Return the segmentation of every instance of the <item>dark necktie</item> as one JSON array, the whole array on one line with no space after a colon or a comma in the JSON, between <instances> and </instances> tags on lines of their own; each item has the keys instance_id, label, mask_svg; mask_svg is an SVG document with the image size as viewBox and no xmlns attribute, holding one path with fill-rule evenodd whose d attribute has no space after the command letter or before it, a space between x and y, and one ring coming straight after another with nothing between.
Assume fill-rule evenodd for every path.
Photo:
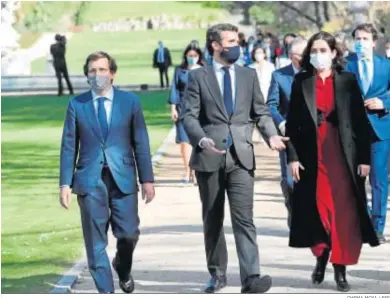
<instances>
[{"instance_id":1,"label":"dark necktie","mask_svg":"<svg viewBox=\"0 0 390 298\"><path fill-rule=\"evenodd\" d=\"M108 129L107 116L104 104L104 101L108 99L104 97L99 97L98 100L98 118L102 135L105 141L108 135Z\"/></svg>"},{"instance_id":2,"label":"dark necktie","mask_svg":"<svg viewBox=\"0 0 390 298\"><path fill-rule=\"evenodd\" d=\"M225 71L223 85L224 85L223 92L223 96L224 102L229 119L232 116L233 112L233 103L232 86L230 74L229 69L231 68L226 66L222 68ZM232 138L230 133L229 131L229 135L228 135L226 144L229 149L232 144Z\"/></svg>"}]
</instances>

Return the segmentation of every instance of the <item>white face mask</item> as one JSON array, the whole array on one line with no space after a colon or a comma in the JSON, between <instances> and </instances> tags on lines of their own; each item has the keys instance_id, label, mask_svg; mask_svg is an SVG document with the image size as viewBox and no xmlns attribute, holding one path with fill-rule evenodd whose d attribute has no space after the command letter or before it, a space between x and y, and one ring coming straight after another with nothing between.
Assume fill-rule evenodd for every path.
<instances>
[{"instance_id":1,"label":"white face mask","mask_svg":"<svg viewBox=\"0 0 390 298\"><path fill-rule=\"evenodd\" d=\"M255 60L259 62L264 60L265 56L263 53L256 53L255 56Z\"/></svg>"},{"instance_id":2,"label":"white face mask","mask_svg":"<svg viewBox=\"0 0 390 298\"><path fill-rule=\"evenodd\" d=\"M331 68L332 64L332 58L331 54L327 53L319 53L317 54L311 54L310 57L310 62L313 66L314 68L318 70L322 70Z\"/></svg>"},{"instance_id":3,"label":"white face mask","mask_svg":"<svg viewBox=\"0 0 390 298\"><path fill-rule=\"evenodd\" d=\"M390 58L390 48L388 49L386 49L386 54L387 58Z\"/></svg>"}]
</instances>

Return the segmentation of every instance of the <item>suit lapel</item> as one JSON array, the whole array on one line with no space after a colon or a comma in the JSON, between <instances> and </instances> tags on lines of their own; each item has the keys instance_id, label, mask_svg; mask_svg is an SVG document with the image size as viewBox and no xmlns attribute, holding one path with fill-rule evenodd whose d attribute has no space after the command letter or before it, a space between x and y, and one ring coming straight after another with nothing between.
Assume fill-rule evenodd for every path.
<instances>
[{"instance_id":1,"label":"suit lapel","mask_svg":"<svg viewBox=\"0 0 390 298\"><path fill-rule=\"evenodd\" d=\"M315 76L314 74L309 77L303 81L302 87L305 101L308 108L310 112L312 118L317 128L317 111L316 104L315 99L316 101L315 90Z\"/></svg>"},{"instance_id":2,"label":"suit lapel","mask_svg":"<svg viewBox=\"0 0 390 298\"><path fill-rule=\"evenodd\" d=\"M84 106L84 110L86 115L87 120L91 126L92 129L96 136L103 142L103 138L101 134L100 127L96 113L96 111L94 105L91 90L87 95L89 98L85 104Z\"/></svg>"},{"instance_id":3,"label":"suit lapel","mask_svg":"<svg viewBox=\"0 0 390 298\"><path fill-rule=\"evenodd\" d=\"M234 104L234 110L232 116L233 117L237 112L240 107L240 106L244 104L246 93L244 92L247 92L246 88L242 88L244 87L246 82L245 81L244 73L242 72L242 68L235 65L235 94L233 94ZM240 92L236 92L238 91L238 86L240 86Z\"/></svg>"},{"instance_id":4,"label":"suit lapel","mask_svg":"<svg viewBox=\"0 0 390 298\"><path fill-rule=\"evenodd\" d=\"M120 122L121 116L121 99L118 95L117 89L113 88L113 101L112 105L110 121L109 126L109 130L106 142L108 143L109 140L113 133L113 130L118 126L117 123Z\"/></svg>"},{"instance_id":5,"label":"suit lapel","mask_svg":"<svg viewBox=\"0 0 390 298\"><path fill-rule=\"evenodd\" d=\"M205 83L209 90L216 103L217 106L226 119L228 119L226 108L223 102L222 95L220 90L219 85L214 69L212 65L207 65L209 66L204 67L205 74L204 79Z\"/></svg>"}]
</instances>

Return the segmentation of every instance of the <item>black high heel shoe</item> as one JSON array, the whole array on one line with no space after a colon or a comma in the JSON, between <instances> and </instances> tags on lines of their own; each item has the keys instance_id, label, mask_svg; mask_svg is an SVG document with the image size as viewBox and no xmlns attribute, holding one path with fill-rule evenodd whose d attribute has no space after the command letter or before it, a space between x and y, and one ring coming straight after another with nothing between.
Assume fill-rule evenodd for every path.
<instances>
[{"instance_id":1,"label":"black high heel shoe","mask_svg":"<svg viewBox=\"0 0 390 298\"><path fill-rule=\"evenodd\" d=\"M329 259L329 255L330 253L329 249L325 249L323 252L323 254L321 256L317 257L317 262L312 274L312 282L314 285L318 285L322 283L324 279L326 267Z\"/></svg>"},{"instance_id":2,"label":"black high heel shoe","mask_svg":"<svg viewBox=\"0 0 390 298\"><path fill-rule=\"evenodd\" d=\"M345 265L333 264L334 270L334 276L337 286L337 290L341 292L347 292L350 290L350 286L346 278L346 267Z\"/></svg>"}]
</instances>

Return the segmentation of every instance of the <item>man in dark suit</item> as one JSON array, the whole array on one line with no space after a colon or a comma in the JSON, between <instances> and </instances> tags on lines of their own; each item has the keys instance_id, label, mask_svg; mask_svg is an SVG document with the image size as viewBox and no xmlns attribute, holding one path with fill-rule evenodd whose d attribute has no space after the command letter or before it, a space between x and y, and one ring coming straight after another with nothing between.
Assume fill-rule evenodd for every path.
<instances>
[{"instance_id":1,"label":"man in dark suit","mask_svg":"<svg viewBox=\"0 0 390 298\"><path fill-rule=\"evenodd\" d=\"M107 245L107 231L110 223L114 235L117 239L117 252L112 264L118 274L120 287L125 293L130 293L135 289L131 273L133 253L139 237L138 197L137 174L142 188L142 197L146 197L146 204L154 198L154 178L151 159L148 134L139 99L132 93L121 91L112 87L117 67L114 59L105 52L97 52L89 55L84 66L84 71L92 90L71 98L69 103L63 130L60 163L60 204L68 210L71 199L71 192L77 194L88 261L89 269L99 293L114 293L113 278L108 257L105 249Z\"/></svg>"},{"instance_id":2,"label":"man in dark suit","mask_svg":"<svg viewBox=\"0 0 390 298\"><path fill-rule=\"evenodd\" d=\"M274 122L284 136L285 130L286 119L289 108L290 97L292 84L295 74L299 72L303 52L307 44L306 40L299 38L295 38L290 44L288 49L289 57L292 63L289 65L279 69L273 72L270 85L267 102ZM285 205L288 211L288 225L290 228L291 220L291 199L294 182L288 167L286 152L284 151L280 152L279 151L281 172L281 187L285 200Z\"/></svg>"},{"instance_id":3,"label":"man in dark suit","mask_svg":"<svg viewBox=\"0 0 390 298\"><path fill-rule=\"evenodd\" d=\"M346 70L354 73L358 79L363 96L367 114L372 129L371 150L371 163L370 182L372 189L372 222L377 233L381 243L385 243L384 230L386 221L386 217L388 197L388 161L390 157L390 61L383 57L374 54L374 49L378 37L378 33L372 24L360 24L353 32L353 37L355 40L355 47L356 55L347 65Z\"/></svg>"},{"instance_id":4,"label":"man in dark suit","mask_svg":"<svg viewBox=\"0 0 390 298\"><path fill-rule=\"evenodd\" d=\"M184 97L184 109L181 116L187 133L194 149L190 161L191 168L195 170L202 204L202 212L207 264L211 279L204 290L208 293L214 293L226 286L227 250L223 228L225 194L226 190L230 204L232 223L239 258L242 293L264 293L271 287L272 279L266 275L260 277L259 258L253 215L254 177L255 161L252 136L255 123L270 147L275 150L283 150L285 138L279 136L263 98L255 70L234 65L240 55L238 28L230 24L218 24L207 30L207 48L213 59L213 64L191 71Z\"/></svg>"},{"instance_id":5,"label":"man in dark suit","mask_svg":"<svg viewBox=\"0 0 390 298\"><path fill-rule=\"evenodd\" d=\"M52 44L50 48L51 55L53 56L53 64L58 82L58 96L62 96L63 92L62 77L62 73L67 83L69 92L72 96L73 92L73 89L69 78L66 61L65 55L66 51L66 37L56 33L55 37L56 43Z\"/></svg>"},{"instance_id":6,"label":"man in dark suit","mask_svg":"<svg viewBox=\"0 0 390 298\"><path fill-rule=\"evenodd\" d=\"M163 76L165 76L166 83L166 87L169 87L169 81L168 70L171 65L172 65L171 56L169 49L165 47L164 46L162 41L158 41L158 48L154 51L153 60L153 67L159 69L160 79L160 84L161 88L164 88L164 83Z\"/></svg>"}]
</instances>

